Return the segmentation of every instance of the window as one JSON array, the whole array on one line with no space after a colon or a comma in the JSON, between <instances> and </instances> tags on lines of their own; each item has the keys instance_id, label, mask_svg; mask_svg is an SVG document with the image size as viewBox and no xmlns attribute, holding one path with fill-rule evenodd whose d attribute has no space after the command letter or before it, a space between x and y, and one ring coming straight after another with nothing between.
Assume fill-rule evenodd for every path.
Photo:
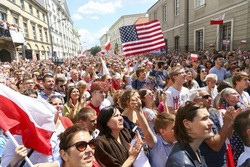
<instances>
[{"instance_id":1,"label":"window","mask_svg":"<svg viewBox=\"0 0 250 167\"><path fill-rule=\"evenodd\" d=\"M43 21L45 21L45 14L43 14Z\"/></svg>"},{"instance_id":2,"label":"window","mask_svg":"<svg viewBox=\"0 0 250 167\"><path fill-rule=\"evenodd\" d=\"M163 10L163 22L167 22L167 5L164 5Z\"/></svg>"},{"instance_id":3,"label":"window","mask_svg":"<svg viewBox=\"0 0 250 167\"><path fill-rule=\"evenodd\" d=\"M176 36L175 39L175 50L178 51L179 49L179 36Z\"/></svg>"},{"instance_id":4,"label":"window","mask_svg":"<svg viewBox=\"0 0 250 167\"><path fill-rule=\"evenodd\" d=\"M29 38L28 27L26 22L23 23L25 37Z\"/></svg>"},{"instance_id":5,"label":"window","mask_svg":"<svg viewBox=\"0 0 250 167\"><path fill-rule=\"evenodd\" d=\"M15 24L19 24L18 20L19 19L14 17L13 20L14 25Z\"/></svg>"},{"instance_id":6,"label":"window","mask_svg":"<svg viewBox=\"0 0 250 167\"><path fill-rule=\"evenodd\" d=\"M31 4L29 4L29 10L30 14L33 14L33 9Z\"/></svg>"},{"instance_id":7,"label":"window","mask_svg":"<svg viewBox=\"0 0 250 167\"><path fill-rule=\"evenodd\" d=\"M222 50L228 50L226 51L230 50L231 36L231 22L227 22L229 23L225 23L221 25L220 26L219 30L220 34L220 40L219 42L221 51Z\"/></svg>"},{"instance_id":8,"label":"window","mask_svg":"<svg viewBox=\"0 0 250 167\"><path fill-rule=\"evenodd\" d=\"M204 5L205 5L205 0L195 0L195 6L196 8L201 6Z\"/></svg>"},{"instance_id":9,"label":"window","mask_svg":"<svg viewBox=\"0 0 250 167\"><path fill-rule=\"evenodd\" d=\"M0 20L6 21L6 14L1 12L0 10Z\"/></svg>"},{"instance_id":10,"label":"window","mask_svg":"<svg viewBox=\"0 0 250 167\"><path fill-rule=\"evenodd\" d=\"M36 30L35 26L32 26L33 36L34 40L37 40L36 31Z\"/></svg>"},{"instance_id":11,"label":"window","mask_svg":"<svg viewBox=\"0 0 250 167\"><path fill-rule=\"evenodd\" d=\"M157 12L154 12L154 19L157 19Z\"/></svg>"},{"instance_id":12,"label":"window","mask_svg":"<svg viewBox=\"0 0 250 167\"><path fill-rule=\"evenodd\" d=\"M196 42L196 45L195 43L196 49L194 50L199 51L200 51L204 49L203 46L203 40L204 42L203 35L203 30L198 30L195 32L196 40L195 38Z\"/></svg>"},{"instance_id":13,"label":"window","mask_svg":"<svg viewBox=\"0 0 250 167\"><path fill-rule=\"evenodd\" d=\"M40 18L40 13L38 9L37 10L37 18L41 19Z\"/></svg>"},{"instance_id":14,"label":"window","mask_svg":"<svg viewBox=\"0 0 250 167\"><path fill-rule=\"evenodd\" d=\"M43 41L43 38L42 29L39 29L40 42L41 41Z\"/></svg>"},{"instance_id":15,"label":"window","mask_svg":"<svg viewBox=\"0 0 250 167\"><path fill-rule=\"evenodd\" d=\"M48 42L48 39L47 30L45 30L45 41Z\"/></svg>"},{"instance_id":16,"label":"window","mask_svg":"<svg viewBox=\"0 0 250 167\"><path fill-rule=\"evenodd\" d=\"M20 5L21 9L24 9L25 8L24 4L24 0L20 0Z\"/></svg>"},{"instance_id":17,"label":"window","mask_svg":"<svg viewBox=\"0 0 250 167\"><path fill-rule=\"evenodd\" d=\"M179 15L180 9L180 1L179 0L175 0L175 16Z\"/></svg>"}]
</instances>

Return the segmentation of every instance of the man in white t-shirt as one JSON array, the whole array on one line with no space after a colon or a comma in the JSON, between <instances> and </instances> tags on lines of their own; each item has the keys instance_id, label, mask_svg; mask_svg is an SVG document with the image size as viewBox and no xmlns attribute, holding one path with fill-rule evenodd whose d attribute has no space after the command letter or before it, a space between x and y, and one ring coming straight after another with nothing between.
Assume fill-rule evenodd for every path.
<instances>
[{"instance_id":1,"label":"man in white t-shirt","mask_svg":"<svg viewBox=\"0 0 250 167\"><path fill-rule=\"evenodd\" d=\"M186 81L186 74L184 68L181 66L177 66L173 68L172 68L169 74L170 78L173 83L173 85L168 88L166 92L167 100L167 106L170 113L175 114L177 110L180 106L184 105L186 101L189 101L189 91L187 88L183 87L183 85Z\"/></svg>"}]
</instances>

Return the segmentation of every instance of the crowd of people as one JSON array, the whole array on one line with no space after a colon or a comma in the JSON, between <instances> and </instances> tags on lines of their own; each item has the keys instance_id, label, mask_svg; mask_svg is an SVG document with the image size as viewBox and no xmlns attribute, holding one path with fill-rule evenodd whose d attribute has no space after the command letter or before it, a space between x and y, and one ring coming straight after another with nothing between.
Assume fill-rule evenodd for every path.
<instances>
[{"instance_id":1,"label":"crowd of people","mask_svg":"<svg viewBox=\"0 0 250 167\"><path fill-rule=\"evenodd\" d=\"M1 166L28 166L24 159L27 155L35 166L46 167L53 166L76 167L124 167L128 166L141 167L171 167L175 166L214 167L230 166L228 161L229 157L228 150L232 149L233 166L250 166L250 160L250 51L239 51L197 51L198 59L193 59L188 51L182 53L177 51L159 55L152 55L148 54L128 57L118 56L91 56L83 58L67 59L62 64L56 65L50 60L35 61L25 60L6 62L0 62L0 84L4 84L14 90L35 100L40 97L55 107L57 111L54 118L55 130L51 138L52 155L44 155L31 148L26 148L23 144L20 134L14 136L20 145L16 148L12 142L1 131L0 140L0 148Z\"/></svg>"}]
</instances>

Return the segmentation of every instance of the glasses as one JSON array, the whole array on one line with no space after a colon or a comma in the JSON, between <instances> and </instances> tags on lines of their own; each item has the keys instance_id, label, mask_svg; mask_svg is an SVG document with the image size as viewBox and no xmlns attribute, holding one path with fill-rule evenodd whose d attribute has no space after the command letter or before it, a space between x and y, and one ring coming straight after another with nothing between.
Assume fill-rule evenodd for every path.
<instances>
[{"instance_id":1,"label":"glasses","mask_svg":"<svg viewBox=\"0 0 250 167\"><path fill-rule=\"evenodd\" d=\"M201 70L202 73L205 73L207 71L205 70Z\"/></svg>"},{"instance_id":2,"label":"glasses","mask_svg":"<svg viewBox=\"0 0 250 167\"><path fill-rule=\"evenodd\" d=\"M207 99L211 98L211 95L205 95L200 97L204 98L202 99Z\"/></svg>"},{"instance_id":3,"label":"glasses","mask_svg":"<svg viewBox=\"0 0 250 167\"><path fill-rule=\"evenodd\" d=\"M61 103L50 103L54 106L61 105L64 105Z\"/></svg>"},{"instance_id":4,"label":"glasses","mask_svg":"<svg viewBox=\"0 0 250 167\"><path fill-rule=\"evenodd\" d=\"M177 75L182 74L186 74L186 72L185 71L177 73Z\"/></svg>"},{"instance_id":5,"label":"glasses","mask_svg":"<svg viewBox=\"0 0 250 167\"><path fill-rule=\"evenodd\" d=\"M149 93L146 94L150 96L151 96L155 95L151 92Z\"/></svg>"},{"instance_id":6,"label":"glasses","mask_svg":"<svg viewBox=\"0 0 250 167\"><path fill-rule=\"evenodd\" d=\"M60 88L62 88L66 86L67 85L60 85Z\"/></svg>"},{"instance_id":7,"label":"glasses","mask_svg":"<svg viewBox=\"0 0 250 167\"><path fill-rule=\"evenodd\" d=\"M94 139L93 139L88 142L84 141L80 141L72 145L67 148L68 149L73 146L75 146L78 151L81 152L85 151L88 145L93 149L95 149L95 144L96 144Z\"/></svg>"},{"instance_id":8,"label":"glasses","mask_svg":"<svg viewBox=\"0 0 250 167\"><path fill-rule=\"evenodd\" d=\"M36 84L33 82L28 82L24 83L28 85L29 84Z\"/></svg>"},{"instance_id":9,"label":"glasses","mask_svg":"<svg viewBox=\"0 0 250 167\"><path fill-rule=\"evenodd\" d=\"M230 64L232 65L237 65L239 63L235 62L233 63Z\"/></svg>"}]
</instances>

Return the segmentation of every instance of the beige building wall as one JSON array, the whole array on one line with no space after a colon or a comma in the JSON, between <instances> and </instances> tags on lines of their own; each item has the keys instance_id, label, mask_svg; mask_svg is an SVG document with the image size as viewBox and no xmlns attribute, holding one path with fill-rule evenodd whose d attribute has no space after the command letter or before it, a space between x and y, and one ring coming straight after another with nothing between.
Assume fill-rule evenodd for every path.
<instances>
[{"instance_id":1,"label":"beige building wall","mask_svg":"<svg viewBox=\"0 0 250 167\"><path fill-rule=\"evenodd\" d=\"M229 50L236 49L239 47L246 49L250 47L250 29L249 0L184 0L158 0L152 7L148 9L149 19L152 20L156 19L160 20L163 33L164 33L164 37L167 41L168 47L172 51L176 49L183 51L187 50L191 51L204 50L212 49L208 46L213 43L217 50ZM217 18L223 15L225 14L224 25L210 25L210 19ZM222 45L224 39L230 41L230 45ZM247 40L247 44L242 46L241 40Z\"/></svg>"},{"instance_id":2,"label":"beige building wall","mask_svg":"<svg viewBox=\"0 0 250 167\"><path fill-rule=\"evenodd\" d=\"M24 49L31 49L32 51L32 55L34 59L48 59L48 55L50 48L50 44L48 28L45 8L40 5L40 4L33 0L24 1L20 0L11 1L7 0L1 0L0 4L1 8L0 7L0 12L5 14L6 16L6 21L11 24L14 24L17 20L17 23L21 29L25 38L26 41L24 45L25 45ZM20 45L17 49L18 54L21 55L26 52L24 50Z\"/></svg>"}]
</instances>

